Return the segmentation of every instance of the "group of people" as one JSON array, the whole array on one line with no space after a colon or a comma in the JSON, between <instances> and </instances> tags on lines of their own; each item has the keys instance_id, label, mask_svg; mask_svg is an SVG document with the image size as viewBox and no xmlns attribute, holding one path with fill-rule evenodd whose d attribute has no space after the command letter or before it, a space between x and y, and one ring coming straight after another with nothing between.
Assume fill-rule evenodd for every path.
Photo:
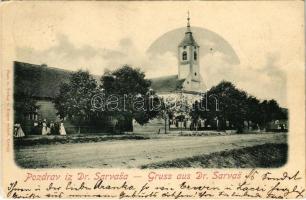
<instances>
[{"instance_id":1,"label":"group of people","mask_svg":"<svg viewBox=\"0 0 306 200\"><path fill-rule=\"evenodd\" d=\"M170 120L170 128L178 128L194 130L195 129L200 129L206 127L205 121L207 120L205 119L194 120L187 118L186 118L182 120L176 119L175 118Z\"/></svg>"},{"instance_id":2,"label":"group of people","mask_svg":"<svg viewBox=\"0 0 306 200\"><path fill-rule=\"evenodd\" d=\"M51 121L49 122L45 119L41 121L34 121L30 131L31 131L31 134L40 135L66 135L66 131L63 122L55 122ZM19 123L15 123L17 124L14 124L14 131L13 136L16 138L21 138L25 136L25 134Z\"/></svg>"},{"instance_id":3,"label":"group of people","mask_svg":"<svg viewBox=\"0 0 306 200\"><path fill-rule=\"evenodd\" d=\"M65 130L63 122L52 122L54 121L47 122L47 120L45 119L42 121L36 121L34 122L32 131L34 134L43 135L66 135L66 130Z\"/></svg>"}]
</instances>

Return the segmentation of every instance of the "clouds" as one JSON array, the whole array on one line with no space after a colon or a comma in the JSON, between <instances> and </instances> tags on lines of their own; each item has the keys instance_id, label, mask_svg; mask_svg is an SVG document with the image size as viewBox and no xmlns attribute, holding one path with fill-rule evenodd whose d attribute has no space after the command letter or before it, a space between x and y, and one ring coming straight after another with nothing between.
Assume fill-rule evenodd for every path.
<instances>
[{"instance_id":1,"label":"clouds","mask_svg":"<svg viewBox=\"0 0 306 200\"><path fill-rule=\"evenodd\" d=\"M300 42L304 39L303 12L299 12L300 6L283 2L275 6L275 2L267 2L260 4L253 2L229 4L225 2L216 3L198 2L187 2L175 4L167 1L161 4L151 3L129 3L117 1L111 2L24 2L23 9L17 7L6 16L8 22L12 24L9 34L13 41L10 45L16 49L17 60L37 64L45 63L50 66L71 70L88 69L92 74L101 75L105 69L114 69L126 64L141 68L146 73L147 77L154 77L177 74L177 46L184 36L186 21L186 8L190 9L192 31L197 42L201 46L199 54L201 73L207 87L218 84L222 80L232 81L239 87L260 98L274 98L282 104L286 106L286 74L283 70L287 70L286 65L292 71L296 70L300 71L304 70L304 45Z\"/></svg>"},{"instance_id":2,"label":"clouds","mask_svg":"<svg viewBox=\"0 0 306 200\"><path fill-rule=\"evenodd\" d=\"M227 56L220 52L216 52L212 54L204 56L201 60L201 73L207 86L210 87L219 83L220 81L225 80L233 82L236 86L261 99L275 99L283 106L287 106L287 98L286 81L287 79L285 73L281 68L280 63L280 57L277 56L277 54L268 54L265 58L263 63L255 63L251 66L247 65L249 63L232 64L227 61Z\"/></svg>"},{"instance_id":3,"label":"clouds","mask_svg":"<svg viewBox=\"0 0 306 200\"><path fill-rule=\"evenodd\" d=\"M79 47L74 44L69 40L68 36L62 34L58 34L56 38L56 42L54 46L44 50L38 50L28 47L18 47L16 50L17 58L18 60L38 64L46 63L47 65L66 69L70 70L85 69L89 69L93 73L98 74L102 74L105 67L110 65L110 60L120 60L127 56L123 51L118 51L110 49L102 48L96 48L89 45L83 45Z\"/></svg>"},{"instance_id":4,"label":"clouds","mask_svg":"<svg viewBox=\"0 0 306 200\"><path fill-rule=\"evenodd\" d=\"M191 29L193 33L195 39L200 46L200 56L204 56L208 54L211 54L215 52L220 52L224 54L228 62L233 64L237 64L240 62L239 58L233 48L223 37L216 33L207 29L199 27L192 27ZM177 47L184 37L185 32L187 27L183 27L181 28L177 28L173 30L167 32L157 38L150 46L147 51L148 54L153 55L162 55L167 52L171 52L175 57L177 54Z\"/></svg>"},{"instance_id":5,"label":"clouds","mask_svg":"<svg viewBox=\"0 0 306 200\"><path fill-rule=\"evenodd\" d=\"M100 48L94 47L90 45L84 45L78 46L71 41L67 35L57 34L55 45L54 45L47 49L39 50L28 47L16 47L17 60L37 64L46 64L50 66L67 69L67 70L88 69L92 74L102 75L105 69L115 69L123 65L128 64L132 66L142 68L150 76L159 76L162 74L157 70L161 67L167 70L166 66L172 65L172 70L164 73L175 73L176 66L173 65L173 61L177 61L175 57L170 58L168 54L160 56L156 58L149 58L142 49L138 49L130 38L123 38L117 42L119 44L112 49Z\"/></svg>"},{"instance_id":6,"label":"clouds","mask_svg":"<svg viewBox=\"0 0 306 200\"><path fill-rule=\"evenodd\" d=\"M90 45L83 45L79 46L71 41L67 35L57 34L55 45L43 50L38 50L28 47L21 47L17 48L17 54L18 60L38 64L44 63L50 66L62 68L70 70L85 69L89 70L92 74L101 75L107 69L115 69L125 64L140 68L146 73L147 77L156 77L168 75L177 74L177 63L176 46L175 49L160 48L161 52L156 50L156 53L137 48L134 41L130 38L126 37L119 40L117 45L112 49L94 47ZM220 48L225 45L218 40L207 40L207 38L202 41L206 43L202 46L200 41L201 50L210 48L213 49L200 55L200 69L205 84L208 88L217 84L224 79L233 82L240 88L245 90L251 94L263 99L266 98L274 98L278 100L281 105L286 105L286 77L284 72L280 70L280 59L279 55L275 53L266 55L264 63L256 63L252 66L245 62L240 62L234 61L237 59L233 53L229 53L229 48Z\"/></svg>"}]
</instances>

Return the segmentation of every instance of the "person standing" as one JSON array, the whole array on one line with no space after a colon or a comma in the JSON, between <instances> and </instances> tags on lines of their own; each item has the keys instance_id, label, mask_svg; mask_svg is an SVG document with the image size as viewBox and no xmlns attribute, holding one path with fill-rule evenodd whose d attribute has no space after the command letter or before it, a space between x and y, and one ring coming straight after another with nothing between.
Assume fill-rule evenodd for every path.
<instances>
[{"instance_id":1,"label":"person standing","mask_svg":"<svg viewBox=\"0 0 306 200\"><path fill-rule=\"evenodd\" d=\"M22 129L20 124L15 124L14 129L14 137L19 138L26 136L25 135Z\"/></svg>"},{"instance_id":2,"label":"person standing","mask_svg":"<svg viewBox=\"0 0 306 200\"><path fill-rule=\"evenodd\" d=\"M47 135L48 133L46 120L45 118L42 123L42 135Z\"/></svg>"},{"instance_id":3,"label":"person standing","mask_svg":"<svg viewBox=\"0 0 306 200\"><path fill-rule=\"evenodd\" d=\"M187 129L191 130L191 121L188 117L187 122Z\"/></svg>"},{"instance_id":4,"label":"person standing","mask_svg":"<svg viewBox=\"0 0 306 200\"><path fill-rule=\"evenodd\" d=\"M50 124L50 133L51 135L55 135L55 126L53 121L51 121Z\"/></svg>"},{"instance_id":5,"label":"person standing","mask_svg":"<svg viewBox=\"0 0 306 200\"><path fill-rule=\"evenodd\" d=\"M60 135L66 135L66 132L64 127L63 122L60 122L60 128L59 129Z\"/></svg>"},{"instance_id":6,"label":"person standing","mask_svg":"<svg viewBox=\"0 0 306 200\"><path fill-rule=\"evenodd\" d=\"M51 133L50 123L47 123L46 132L47 135L50 135Z\"/></svg>"},{"instance_id":7,"label":"person standing","mask_svg":"<svg viewBox=\"0 0 306 200\"><path fill-rule=\"evenodd\" d=\"M33 131L32 129L33 134L38 135L39 133L39 125L38 121L35 120L33 124Z\"/></svg>"},{"instance_id":8,"label":"person standing","mask_svg":"<svg viewBox=\"0 0 306 200\"><path fill-rule=\"evenodd\" d=\"M200 119L200 125L201 123L200 127L201 125L201 129L204 129L205 125L205 120L204 119Z\"/></svg>"}]
</instances>

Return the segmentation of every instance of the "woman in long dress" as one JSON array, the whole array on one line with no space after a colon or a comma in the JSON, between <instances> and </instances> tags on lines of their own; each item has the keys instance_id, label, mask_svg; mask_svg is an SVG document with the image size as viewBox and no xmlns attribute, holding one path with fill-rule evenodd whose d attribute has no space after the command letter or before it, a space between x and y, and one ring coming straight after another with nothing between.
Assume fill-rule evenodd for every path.
<instances>
[{"instance_id":1,"label":"woman in long dress","mask_svg":"<svg viewBox=\"0 0 306 200\"><path fill-rule=\"evenodd\" d=\"M63 124L61 121L60 126L60 130L59 128L60 135L66 135L66 132Z\"/></svg>"},{"instance_id":2,"label":"woman in long dress","mask_svg":"<svg viewBox=\"0 0 306 200\"><path fill-rule=\"evenodd\" d=\"M47 125L46 121L44 120L42 123L42 135L47 135L48 134Z\"/></svg>"},{"instance_id":3,"label":"woman in long dress","mask_svg":"<svg viewBox=\"0 0 306 200\"><path fill-rule=\"evenodd\" d=\"M55 135L55 125L52 120L50 123L50 133L51 135Z\"/></svg>"},{"instance_id":4,"label":"woman in long dress","mask_svg":"<svg viewBox=\"0 0 306 200\"><path fill-rule=\"evenodd\" d=\"M21 124L15 124L14 131L14 137L19 138L26 136L25 135L20 125Z\"/></svg>"}]
</instances>

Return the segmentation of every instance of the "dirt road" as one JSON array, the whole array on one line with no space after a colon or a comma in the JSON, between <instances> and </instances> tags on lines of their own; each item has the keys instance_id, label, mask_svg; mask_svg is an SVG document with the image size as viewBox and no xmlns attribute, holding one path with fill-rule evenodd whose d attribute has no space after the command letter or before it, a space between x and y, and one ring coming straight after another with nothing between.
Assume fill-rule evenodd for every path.
<instances>
[{"instance_id":1,"label":"dirt road","mask_svg":"<svg viewBox=\"0 0 306 200\"><path fill-rule=\"evenodd\" d=\"M181 158L189 157L197 155L208 154L214 152L240 148L270 143L286 143L287 137L286 133L267 133L265 134L249 134L239 135L217 136L166 136L158 139L138 140L110 141L91 143L65 144L51 145L40 145L23 147L15 150L16 159L21 167L32 168L57 168L61 167L74 168L78 167L103 168L129 168L138 167L142 165Z\"/></svg>"}]
</instances>

